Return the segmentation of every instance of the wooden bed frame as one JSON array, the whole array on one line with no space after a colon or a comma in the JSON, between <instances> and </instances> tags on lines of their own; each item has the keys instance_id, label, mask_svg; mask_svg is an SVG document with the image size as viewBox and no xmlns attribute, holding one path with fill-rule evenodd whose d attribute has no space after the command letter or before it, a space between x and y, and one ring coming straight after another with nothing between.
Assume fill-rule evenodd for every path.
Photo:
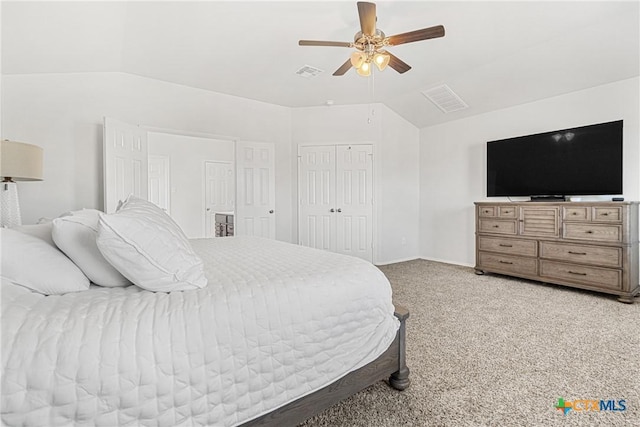
<instances>
[{"instance_id":1,"label":"wooden bed frame","mask_svg":"<svg viewBox=\"0 0 640 427\"><path fill-rule=\"evenodd\" d=\"M400 326L395 339L388 349L374 361L350 373L331 384L311 394L296 400L271 412L240 425L243 427L256 426L295 426L335 404L381 380L388 379L390 385L397 390L404 390L410 385L409 370L406 364L406 337L405 322L409 315L408 309L395 304L395 315L400 321Z\"/></svg>"}]
</instances>

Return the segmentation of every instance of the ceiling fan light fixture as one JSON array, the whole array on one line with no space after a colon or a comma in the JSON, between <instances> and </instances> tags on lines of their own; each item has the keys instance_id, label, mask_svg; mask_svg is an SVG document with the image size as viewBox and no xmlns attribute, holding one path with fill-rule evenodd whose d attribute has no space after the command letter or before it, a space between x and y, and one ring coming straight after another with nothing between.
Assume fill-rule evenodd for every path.
<instances>
[{"instance_id":1,"label":"ceiling fan light fixture","mask_svg":"<svg viewBox=\"0 0 640 427\"><path fill-rule=\"evenodd\" d=\"M379 70L382 71L386 68L390 61L390 55L388 54L384 51L380 51L375 54L373 58L373 61Z\"/></svg>"},{"instance_id":2,"label":"ceiling fan light fixture","mask_svg":"<svg viewBox=\"0 0 640 427\"><path fill-rule=\"evenodd\" d=\"M371 66L369 62L365 62L358 68L355 69L360 76L367 77L371 74Z\"/></svg>"},{"instance_id":3,"label":"ceiling fan light fixture","mask_svg":"<svg viewBox=\"0 0 640 427\"><path fill-rule=\"evenodd\" d=\"M377 22L376 7L375 3L360 1L357 4L360 28L353 38L353 42L324 41L314 40L299 40L298 45L303 46L322 46L345 47L358 49L332 74L336 76L344 76L353 66L361 77L371 75L371 63L375 63L377 68L382 71L388 66L397 72L402 74L410 70L410 66L392 54L382 49L388 46L394 46L442 37L446 34L443 26L439 25L398 34L387 37L385 33L376 27Z\"/></svg>"},{"instance_id":4,"label":"ceiling fan light fixture","mask_svg":"<svg viewBox=\"0 0 640 427\"><path fill-rule=\"evenodd\" d=\"M356 51L351 54L351 55L350 59L351 63L354 68L358 69L364 64L366 60L366 55L362 52Z\"/></svg>"}]
</instances>

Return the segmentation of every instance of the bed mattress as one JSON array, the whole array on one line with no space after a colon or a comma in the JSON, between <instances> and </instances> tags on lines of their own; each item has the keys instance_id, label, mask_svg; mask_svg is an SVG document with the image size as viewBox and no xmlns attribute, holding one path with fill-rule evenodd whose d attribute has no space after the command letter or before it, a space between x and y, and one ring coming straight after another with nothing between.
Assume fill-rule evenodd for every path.
<instances>
[{"instance_id":1,"label":"bed mattress","mask_svg":"<svg viewBox=\"0 0 640 427\"><path fill-rule=\"evenodd\" d=\"M2 283L2 421L7 425L68 425L81 426L162 425L235 425L243 423L323 387L375 359L393 342L398 326L391 300L391 288L385 276L374 266L359 259L265 239L242 237L191 240L194 248L203 259L209 286L199 290L156 294L133 286L122 288L93 287L86 291L47 297L12 284Z\"/></svg>"}]
</instances>

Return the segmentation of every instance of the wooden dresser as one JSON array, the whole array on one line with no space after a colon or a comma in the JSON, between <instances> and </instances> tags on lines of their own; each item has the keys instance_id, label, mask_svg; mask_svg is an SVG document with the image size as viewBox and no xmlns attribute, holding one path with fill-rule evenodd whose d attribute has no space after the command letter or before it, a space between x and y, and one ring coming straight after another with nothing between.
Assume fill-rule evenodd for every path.
<instances>
[{"instance_id":1,"label":"wooden dresser","mask_svg":"<svg viewBox=\"0 0 640 427\"><path fill-rule=\"evenodd\" d=\"M632 303L639 291L639 269L638 202L476 202L476 274L491 272L619 295L618 301Z\"/></svg>"}]
</instances>

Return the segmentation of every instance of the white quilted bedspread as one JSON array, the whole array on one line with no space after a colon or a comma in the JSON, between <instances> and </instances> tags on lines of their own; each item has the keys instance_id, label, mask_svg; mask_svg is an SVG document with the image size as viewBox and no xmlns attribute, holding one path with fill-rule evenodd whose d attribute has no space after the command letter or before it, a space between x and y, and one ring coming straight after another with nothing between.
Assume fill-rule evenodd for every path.
<instances>
[{"instance_id":1,"label":"white quilted bedspread","mask_svg":"<svg viewBox=\"0 0 640 427\"><path fill-rule=\"evenodd\" d=\"M216 426L240 424L314 391L377 358L393 341L399 323L393 316L390 285L378 268L358 259L264 239L237 237L193 240L194 249L202 256L209 285L201 290L157 294L132 286L125 288L98 288L57 296L43 296L11 284L2 284L2 422L12 426L38 426L207 425Z\"/></svg>"}]
</instances>

